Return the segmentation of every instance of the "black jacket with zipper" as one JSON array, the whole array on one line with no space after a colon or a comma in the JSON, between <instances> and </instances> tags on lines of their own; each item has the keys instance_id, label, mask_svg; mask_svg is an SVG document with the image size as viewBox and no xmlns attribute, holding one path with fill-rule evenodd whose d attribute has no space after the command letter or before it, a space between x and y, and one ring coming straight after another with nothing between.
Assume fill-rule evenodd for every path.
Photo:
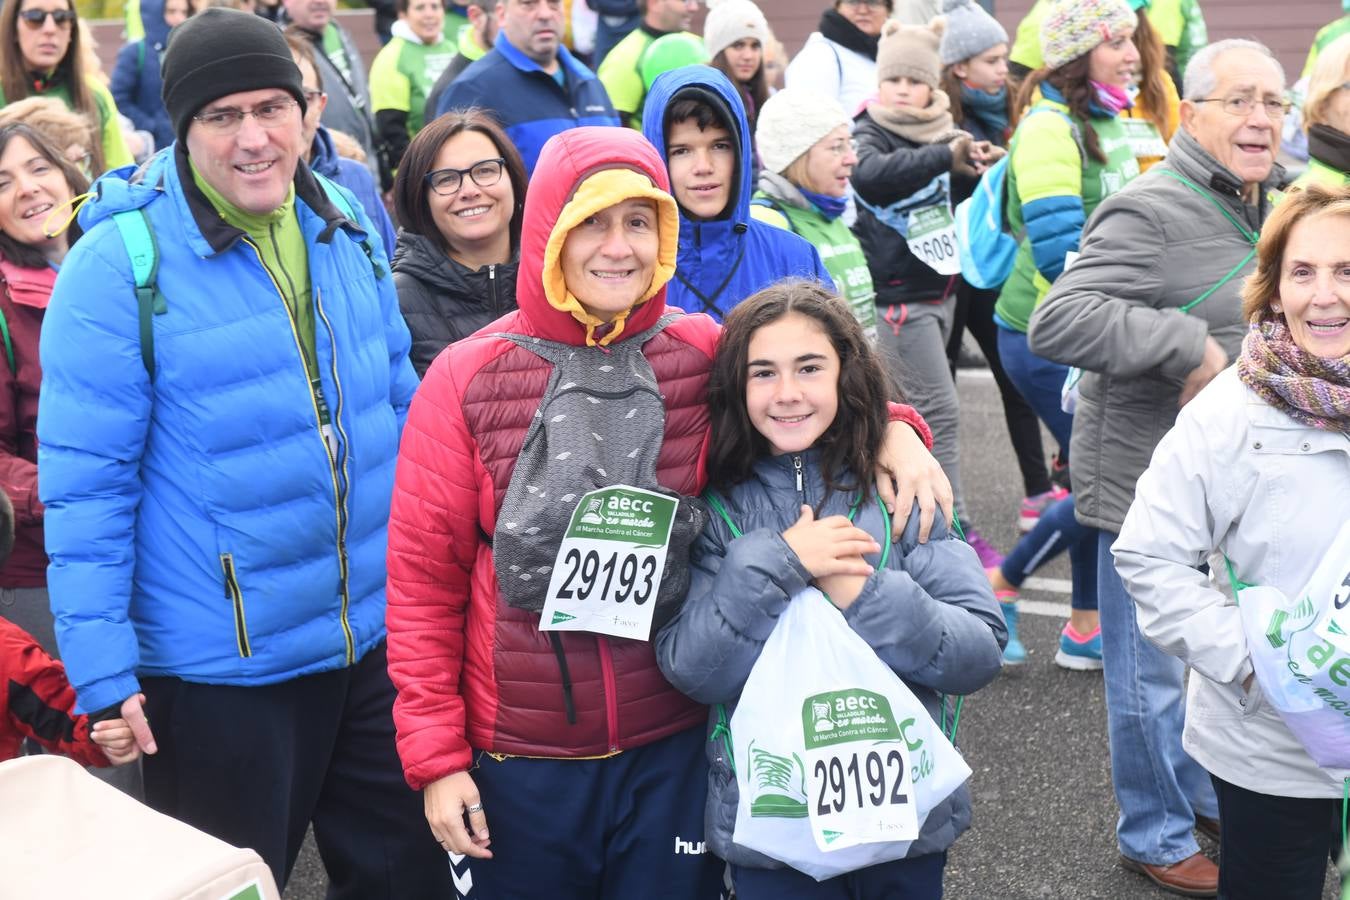
<instances>
[{"instance_id":1,"label":"black jacket with zipper","mask_svg":"<svg viewBox=\"0 0 1350 900\"><path fill-rule=\"evenodd\" d=\"M929 185L933 179L952 169L952 152L948 144L917 144L903 138L880 125L864 112L858 116L853 137L858 146L858 160L851 178L852 187L862 202L882 208L910 197ZM930 302L942 299L955 289L956 278L938 273L913 255L904 236L876 216L860 201L853 230L866 256L880 307L912 302ZM953 193L969 189L968 178L953 173Z\"/></svg>"},{"instance_id":2,"label":"black jacket with zipper","mask_svg":"<svg viewBox=\"0 0 1350 900\"><path fill-rule=\"evenodd\" d=\"M392 265L401 310L412 336L411 361L419 376L423 376L438 354L449 344L464 338L517 307L515 292L518 259L473 270L453 260L425 237L400 230Z\"/></svg>"}]
</instances>

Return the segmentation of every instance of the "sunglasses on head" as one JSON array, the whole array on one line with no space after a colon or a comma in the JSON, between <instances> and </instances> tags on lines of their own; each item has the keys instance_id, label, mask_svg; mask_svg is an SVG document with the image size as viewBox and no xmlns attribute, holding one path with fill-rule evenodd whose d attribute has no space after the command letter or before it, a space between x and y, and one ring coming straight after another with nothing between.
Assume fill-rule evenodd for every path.
<instances>
[{"instance_id":1,"label":"sunglasses on head","mask_svg":"<svg viewBox=\"0 0 1350 900\"><path fill-rule=\"evenodd\" d=\"M58 27L67 26L76 20L76 11L67 9L53 10L30 9L20 11L17 16L32 28L41 28L49 15Z\"/></svg>"}]
</instances>

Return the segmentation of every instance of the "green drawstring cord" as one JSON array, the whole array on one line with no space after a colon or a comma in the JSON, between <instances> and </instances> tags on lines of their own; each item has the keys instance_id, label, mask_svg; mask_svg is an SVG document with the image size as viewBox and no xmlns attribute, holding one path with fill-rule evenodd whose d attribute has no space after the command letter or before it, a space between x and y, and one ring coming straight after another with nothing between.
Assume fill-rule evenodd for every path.
<instances>
[{"instance_id":1,"label":"green drawstring cord","mask_svg":"<svg viewBox=\"0 0 1350 900\"><path fill-rule=\"evenodd\" d=\"M953 745L955 745L957 731L965 697L957 695L953 710L950 733L947 728L947 694L942 694L941 699L941 710L940 725L942 732Z\"/></svg>"},{"instance_id":2,"label":"green drawstring cord","mask_svg":"<svg viewBox=\"0 0 1350 900\"><path fill-rule=\"evenodd\" d=\"M736 775L736 769L730 731L726 716L725 704L716 704L718 719L709 737L709 743L720 738L723 740L726 757L732 774Z\"/></svg>"}]
</instances>

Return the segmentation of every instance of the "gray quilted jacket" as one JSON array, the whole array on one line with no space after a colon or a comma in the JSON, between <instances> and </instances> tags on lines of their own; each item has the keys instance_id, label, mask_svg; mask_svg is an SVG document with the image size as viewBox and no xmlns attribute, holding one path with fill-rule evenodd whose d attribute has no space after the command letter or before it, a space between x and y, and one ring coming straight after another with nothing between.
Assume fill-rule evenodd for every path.
<instances>
[{"instance_id":1,"label":"gray quilted jacket","mask_svg":"<svg viewBox=\"0 0 1350 900\"><path fill-rule=\"evenodd\" d=\"M1154 448L1176 421L1180 391L1188 373L1201 363L1206 335L1212 335L1233 361L1247 329L1241 318L1239 292L1244 279L1255 267L1254 257L1209 297L1185 313L1179 309L1202 296L1238 266L1254 247L1237 226L1256 234L1272 207L1270 195L1284 180L1283 170L1276 166L1253 207L1240 197L1241 182L1182 128L1173 137L1167 158L1102 202L1084 229L1078 260L1058 278L1030 320L1029 349L1038 356L1085 370L1070 443L1077 519L1087 525L1118 533L1132 501L1137 480L1149 464ZM1196 191L1169 173L1183 176L1201 190Z\"/></svg>"},{"instance_id":2,"label":"gray quilted jacket","mask_svg":"<svg viewBox=\"0 0 1350 900\"><path fill-rule=\"evenodd\" d=\"M683 608L656 636L657 664L676 689L711 706L707 751L710 767L705 832L709 850L734 864L759 868L781 868L781 863L732 843L738 792L722 739L713 740L722 703L727 721L767 638L790 598L808 586L810 576L780 534L798 519L803 502L816 508L818 517L848 513L854 498L834 493L821 509L825 489L814 452L763 458L747 481L720 495L743 536L735 539L725 521L714 512L692 551L690 592ZM901 540L892 547L887 567L873 575L854 604L844 614L846 621L909 686L935 719L941 715L942 694L967 695L989 683L998 673L1008 632L975 551L938 524L928 544L917 544L918 515L912 514ZM970 825L970 797L964 785L930 814L909 853L910 857L943 851ZM872 501L859 509L855 522L879 540L887 532L879 507ZM799 490L794 462L801 461L803 477Z\"/></svg>"}]
</instances>

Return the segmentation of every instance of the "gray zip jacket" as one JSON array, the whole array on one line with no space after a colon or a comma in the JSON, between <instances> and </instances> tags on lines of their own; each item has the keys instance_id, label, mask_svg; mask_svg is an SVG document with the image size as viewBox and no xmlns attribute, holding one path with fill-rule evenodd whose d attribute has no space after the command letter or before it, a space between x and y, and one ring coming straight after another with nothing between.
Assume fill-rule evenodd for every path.
<instances>
[{"instance_id":1,"label":"gray zip jacket","mask_svg":"<svg viewBox=\"0 0 1350 900\"><path fill-rule=\"evenodd\" d=\"M690 593L681 611L657 634L657 663L675 688L711 706L707 752L710 768L704 833L710 850L734 864L758 868L783 868L780 862L732 843L738 794L725 743L715 731L719 721L718 704L724 704L727 722L763 646L790 598L810 585L810 577L781 534L798 519L803 502L817 508L817 517L849 514L855 495L834 493L827 500L815 450L802 454L763 458L749 479L720 495L743 537L734 538L726 522L714 512L692 551ZM941 716L942 694L969 695L997 676L1008 631L975 551L936 522L929 543L917 544L918 513L911 515L901 540L892 547L887 567L871 576L859 597L844 613L845 620L906 683L936 720ZM969 793L964 785L931 812L908 855L912 857L944 851L971 824ZM881 541L888 529L874 500L859 508L854 522Z\"/></svg>"},{"instance_id":2,"label":"gray zip jacket","mask_svg":"<svg viewBox=\"0 0 1350 900\"><path fill-rule=\"evenodd\" d=\"M1239 293L1243 280L1256 267L1254 256L1209 297L1184 313L1181 308L1202 296L1247 258L1254 244L1237 226L1254 236L1271 209L1269 194L1283 182L1284 171L1276 165L1254 208L1241 199L1242 182L1205 150L1186 130L1176 131L1166 159L1102 202L1084 229L1079 258L1057 280L1030 320L1029 349L1040 357L1085 369L1070 443L1077 517L1081 523L1118 534L1133 498L1135 485L1158 443L1176 421L1180 393L1186 376L1201 363L1207 334L1214 337L1231 359L1235 359L1247 326L1241 319ZM1200 192L1175 179L1169 172L1186 177Z\"/></svg>"}]
</instances>

